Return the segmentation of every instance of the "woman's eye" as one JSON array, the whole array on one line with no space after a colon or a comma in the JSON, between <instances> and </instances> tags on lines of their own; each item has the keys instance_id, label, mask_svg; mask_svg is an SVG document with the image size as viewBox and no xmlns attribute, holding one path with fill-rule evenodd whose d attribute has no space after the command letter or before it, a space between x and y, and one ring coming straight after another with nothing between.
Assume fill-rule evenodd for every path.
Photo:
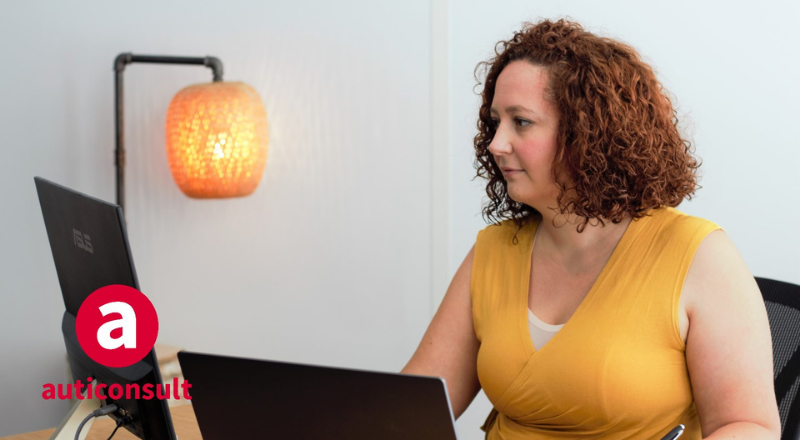
<instances>
[{"instance_id":1,"label":"woman's eye","mask_svg":"<svg viewBox=\"0 0 800 440\"><path fill-rule=\"evenodd\" d=\"M493 119L495 118L491 119L491 124L493 128L497 128L499 126L500 122L500 120L498 119Z\"/></svg>"},{"instance_id":2,"label":"woman's eye","mask_svg":"<svg viewBox=\"0 0 800 440\"><path fill-rule=\"evenodd\" d=\"M530 125L531 123L532 122L521 118L515 118L515 124L520 127L524 127Z\"/></svg>"}]
</instances>

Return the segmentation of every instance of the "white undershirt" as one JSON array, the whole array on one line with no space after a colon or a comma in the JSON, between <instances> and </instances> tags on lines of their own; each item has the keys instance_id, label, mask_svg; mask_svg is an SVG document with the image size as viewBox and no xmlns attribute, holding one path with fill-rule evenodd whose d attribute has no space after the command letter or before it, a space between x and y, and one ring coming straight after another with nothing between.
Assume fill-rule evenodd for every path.
<instances>
[{"instance_id":1,"label":"white undershirt","mask_svg":"<svg viewBox=\"0 0 800 440\"><path fill-rule=\"evenodd\" d=\"M531 310L528 310L529 331L534 347L538 351L566 324L557 325L553 325L545 323L535 316Z\"/></svg>"}]
</instances>

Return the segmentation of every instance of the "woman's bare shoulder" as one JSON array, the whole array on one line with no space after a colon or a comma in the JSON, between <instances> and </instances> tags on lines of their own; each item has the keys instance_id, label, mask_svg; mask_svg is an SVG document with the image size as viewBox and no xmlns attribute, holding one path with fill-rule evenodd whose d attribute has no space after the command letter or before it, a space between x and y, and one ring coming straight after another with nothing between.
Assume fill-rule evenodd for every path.
<instances>
[{"instance_id":1,"label":"woman's bare shoulder","mask_svg":"<svg viewBox=\"0 0 800 440\"><path fill-rule=\"evenodd\" d=\"M682 292L682 299L685 303L690 319L693 311L704 304L713 307L713 303L730 301L737 296L746 296L760 300L760 293L754 279L743 258L726 232L718 229L709 233L703 240L697 249L687 273Z\"/></svg>"}]
</instances>

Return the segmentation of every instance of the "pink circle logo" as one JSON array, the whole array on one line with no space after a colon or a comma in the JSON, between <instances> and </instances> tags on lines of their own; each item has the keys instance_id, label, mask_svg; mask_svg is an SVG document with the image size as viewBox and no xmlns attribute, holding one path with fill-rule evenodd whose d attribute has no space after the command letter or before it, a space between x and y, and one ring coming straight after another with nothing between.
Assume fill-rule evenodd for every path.
<instances>
[{"instance_id":1,"label":"pink circle logo","mask_svg":"<svg viewBox=\"0 0 800 440\"><path fill-rule=\"evenodd\" d=\"M79 309L76 321L76 330L78 341L85 352L91 359L107 367L127 367L143 359L153 347L157 338L158 328L158 318L154 307L147 297L141 292L131 287L122 285L109 285L95 291L86 298Z\"/></svg>"}]
</instances>

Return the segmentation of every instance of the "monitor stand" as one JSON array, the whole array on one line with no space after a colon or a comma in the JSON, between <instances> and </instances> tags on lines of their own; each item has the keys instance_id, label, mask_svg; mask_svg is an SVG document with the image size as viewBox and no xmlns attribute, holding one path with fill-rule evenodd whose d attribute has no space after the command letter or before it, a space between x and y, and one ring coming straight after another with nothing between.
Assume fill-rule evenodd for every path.
<instances>
[{"instance_id":1,"label":"monitor stand","mask_svg":"<svg viewBox=\"0 0 800 440\"><path fill-rule=\"evenodd\" d=\"M81 422L94 411L98 409L102 406L102 400L95 397L88 396L84 392L84 398L75 403L52 435L48 440L75 440L75 434ZM79 440L85 440L95 417L91 417L83 427ZM93 387L97 385L96 379L92 384Z\"/></svg>"}]
</instances>

